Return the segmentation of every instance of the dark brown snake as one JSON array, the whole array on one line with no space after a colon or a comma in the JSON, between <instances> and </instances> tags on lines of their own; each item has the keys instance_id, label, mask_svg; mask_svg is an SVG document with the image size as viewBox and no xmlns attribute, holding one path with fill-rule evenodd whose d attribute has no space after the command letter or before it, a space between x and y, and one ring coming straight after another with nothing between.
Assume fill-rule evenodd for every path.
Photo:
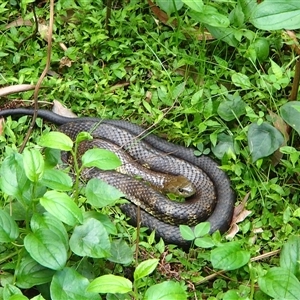
<instances>
[{"instance_id":1,"label":"dark brown snake","mask_svg":"<svg viewBox=\"0 0 300 300\"><path fill-rule=\"evenodd\" d=\"M181 237L178 225L183 224L194 225L203 221L208 221L211 226L210 233L219 230L224 233L230 226L234 208L235 196L230 186L230 182L227 176L212 159L206 156L195 157L193 149L173 144L147 132L143 128L126 121L114 120L104 120L92 117L72 118L64 117L47 110L39 110L37 116L60 126L59 130L75 140L77 134L83 131L90 132L94 139L104 139L112 142L125 150L141 164L147 164L151 169L170 174L183 176L193 183L196 189L196 194L188 198L186 202L180 203L171 201L142 182L127 175L111 171L102 172L94 168L86 172L87 178L99 178L121 190L132 203L125 204L121 206L122 211L129 216L132 224L137 225L137 212L135 204L141 206L141 224L151 230L155 230L157 236L163 238L166 243L172 243L185 247L191 244ZM33 110L20 108L0 111L0 117L10 116L33 115Z\"/></svg>"}]
</instances>

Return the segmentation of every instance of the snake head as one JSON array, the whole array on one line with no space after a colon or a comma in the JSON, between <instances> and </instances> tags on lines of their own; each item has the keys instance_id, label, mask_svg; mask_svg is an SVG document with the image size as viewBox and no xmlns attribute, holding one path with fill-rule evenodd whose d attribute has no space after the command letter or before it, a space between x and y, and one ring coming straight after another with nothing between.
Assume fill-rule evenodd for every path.
<instances>
[{"instance_id":1,"label":"snake head","mask_svg":"<svg viewBox=\"0 0 300 300\"><path fill-rule=\"evenodd\" d=\"M171 176L165 181L164 186L164 192L166 193L170 193L186 198L191 196L195 194L196 193L196 189L193 183L190 181L185 177L181 175L176 175L178 176Z\"/></svg>"}]
</instances>

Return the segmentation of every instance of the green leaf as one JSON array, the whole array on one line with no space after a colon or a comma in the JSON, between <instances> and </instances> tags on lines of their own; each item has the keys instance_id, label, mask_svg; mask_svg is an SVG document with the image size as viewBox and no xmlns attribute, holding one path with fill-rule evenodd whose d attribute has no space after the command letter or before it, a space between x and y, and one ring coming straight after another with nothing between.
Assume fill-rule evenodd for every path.
<instances>
[{"instance_id":1,"label":"green leaf","mask_svg":"<svg viewBox=\"0 0 300 300\"><path fill-rule=\"evenodd\" d=\"M46 192L44 196L40 200L41 205L50 213L57 218L68 225L73 226L79 223L83 223L83 217L82 212L76 205L72 199L67 194L59 192L53 190Z\"/></svg>"},{"instance_id":2,"label":"green leaf","mask_svg":"<svg viewBox=\"0 0 300 300\"><path fill-rule=\"evenodd\" d=\"M291 272L297 277L300 275L300 263L299 265L300 257L300 237L298 236L291 236L288 240L283 246L280 255L280 266Z\"/></svg>"},{"instance_id":3,"label":"green leaf","mask_svg":"<svg viewBox=\"0 0 300 300\"><path fill-rule=\"evenodd\" d=\"M51 131L51 132L45 134L40 138L39 145L45 147L62 150L65 151L71 151L73 147L73 141L66 135L60 132Z\"/></svg>"},{"instance_id":4,"label":"green leaf","mask_svg":"<svg viewBox=\"0 0 300 300\"><path fill-rule=\"evenodd\" d=\"M62 270L57 272L54 276L50 286L51 298L53 300L99 300L99 295L93 292L87 291L86 289L90 284L88 279L84 277L73 269L71 268L65 268Z\"/></svg>"},{"instance_id":5,"label":"green leaf","mask_svg":"<svg viewBox=\"0 0 300 300\"><path fill-rule=\"evenodd\" d=\"M18 295L22 295L22 293L20 289L19 289L15 286L11 284L6 284L4 287L3 291L3 295L2 295L4 300L8 299L12 296Z\"/></svg>"},{"instance_id":6,"label":"green leaf","mask_svg":"<svg viewBox=\"0 0 300 300\"><path fill-rule=\"evenodd\" d=\"M233 74L232 74L231 78L234 85L238 87L240 87L244 89L250 89L251 87L251 83L249 79L246 75L245 75L241 73L237 72Z\"/></svg>"},{"instance_id":7,"label":"green leaf","mask_svg":"<svg viewBox=\"0 0 300 300\"><path fill-rule=\"evenodd\" d=\"M148 259L148 260L141 262L136 268L134 274L134 279L135 281L144 277L150 274L154 271L158 264L159 260L157 259Z\"/></svg>"},{"instance_id":8,"label":"green leaf","mask_svg":"<svg viewBox=\"0 0 300 300\"><path fill-rule=\"evenodd\" d=\"M166 281L158 284L153 285L149 288L148 289L145 294L144 300L184 300L188 299L187 294L183 287L177 282L170 281Z\"/></svg>"},{"instance_id":9,"label":"green leaf","mask_svg":"<svg viewBox=\"0 0 300 300\"><path fill-rule=\"evenodd\" d=\"M72 178L67 174L61 170L53 169L45 169L42 179L40 181L41 184L51 189L54 189L58 191L69 191L72 189L73 183Z\"/></svg>"},{"instance_id":10,"label":"green leaf","mask_svg":"<svg viewBox=\"0 0 300 300\"><path fill-rule=\"evenodd\" d=\"M96 178L93 178L87 183L85 193L86 191L87 202L93 206L94 207L99 208L107 206L112 204L122 197L124 197L124 194L119 191L119 190L103 181Z\"/></svg>"},{"instance_id":11,"label":"green leaf","mask_svg":"<svg viewBox=\"0 0 300 300\"><path fill-rule=\"evenodd\" d=\"M106 230L102 223L95 219L92 218L84 220L84 225L76 226L72 235L69 242L71 249L76 255L84 257L85 256L97 258L108 257L110 256L110 249L111 247L108 235Z\"/></svg>"},{"instance_id":12,"label":"green leaf","mask_svg":"<svg viewBox=\"0 0 300 300\"><path fill-rule=\"evenodd\" d=\"M253 162L263 157L266 157L273 153L282 145L284 140L282 134L275 128L269 124L264 121L260 126L254 123L249 126L248 135L248 142Z\"/></svg>"},{"instance_id":13,"label":"green leaf","mask_svg":"<svg viewBox=\"0 0 300 300\"><path fill-rule=\"evenodd\" d=\"M0 182L0 186L3 192L8 195L16 197L20 201L24 204L24 198L23 196L24 192L28 190L31 184L26 175L23 165L23 158L21 154L17 153L14 153L9 156L5 158L1 166L0 172L1 172Z\"/></svg>"},{"instance_id":14,"label":"green leaf","mask_svg":"<svg viewBox=\"0 0 300 300\"><path fill-rule=\"evenodd\" d=\"M26 256L23 256L20 263L17 267L15 271L16 279L16 285L21 288L24 289L28 289L34 286L43 284L51 281L52 277L55 273L55 271L47 268L41 265L28 255L24 255Z\"/></svg>"},{"instance_id":15,"label":"green leaf","mask_svg":"<svg viewBox=\"0 0 300 300\"><path fill-rule=\"evenodd\" d=\"M82 165L86 167L96 167L102 170L111 170L115 169L121 165L121 161L120 160L116 154L108 150L104 149L94 148L96 149L90 149L85 152L82 157Z\"/></svg>"},{"instance_id":16,"label":"green leaf","mask_svg":"<svg viewBox=\"0 0 300 300\"><path fill-rule=\"evenodd\" d=\"M215 246L215 244L211 236L205 236L207 237L196 238L195 240L195 244L197 247L204 248L211 248Z\"/></svg>"},{"instance_id":17,"label":"green leaf","mask_svg":"<svg viewBox=\"0 0 300 300\"><path fill-rule=\"evenodd\" d=\"M78 144L83 141L88 141L93 140L93 139L92 135L88 132L81 132L77 135L76 140L76 144Z\"/></svg>"},{"instance_id":18,"label":"green leaf","mask_svg":"<svg viewBox=\"0 0 300 300\"><path fill-rule=\"evenodd\" d=\"M231 155L231 156L235 154L234 144L234 140L233 136L230 136L226 134L222 133L217 136L217 141L218 141L216 146L212 148L212 151L217 158L221 159L223 158L225 154Z\"/></svg>"},{"instance_id":19,"label":"green leaf","mask_svg":"<svg viewBox=\"0 0 300 300\"><path fill-rule=\"evenodd\" d=\"M109 234L117 235L117 230L115 225L111 220L108 215L99 213L94 210L91 210L84 212L84 220L91 218L93 218L101 222L102 224L106 229Z\"/></svg>"},{"instance_id":20,"label":"green leaf","mask_svg":"<svg viewBox=\"0 0 300 300\"><path fill-rule=\"evenodd\" d=\"M223 120L227 121L231 121L237 119L244 114L245 114L245 110L246 104L241 98L240 96L236 96L229 100L221 102L219 106L217 111L219 115Z\"/></svg>"},{"instance_id":21,"label":"green leaf","mask_svg":"<svg viewBox=\"0 0 300 300\"><path fill-rule=\"evenodd\" d=\"M233 28L228 28L216 27L208 25L206 25L206 27L212 35L216 38L225 42L231 46L234 47L238 47L239 43L239 42L236 37L237 36L235 35L240 33L240 30Z\"/></svg>"},{"instance_id":22,"label":"green leaf","mask_svg":"<svg viewBox=\"0 0 300 300\"><path fill-rule=\"evenodd\" d=\"M202 12L203 11L203 7L204 5L202 0L183 0L181 1L193 10L198 12Z\"/></svg>"},{"instance_id":23,"label":"green leaf","mask_svg":"<svg viewBox=\"0 0 300 300\"><path fill-rule=\"evenodd\" d=\"M23 161L25 173L29 180L30 180L35 183L39 181L43 175L44 169L44 160L41 154L38 150L25 148L23 154Z\"/></svg>"},{"instance_id":24,"label":"green leaf","mask_svg":"<svg viewBox=\"0 0 300 300\"><path fill-rule=\"evenodd\" d=\"M188 13L195 21L203 23L213 27L224 28L228 27L230 24L228 17L224 15L219 13L214 7L207 5L205 5L202 12L193 11L189 11Z\"/></svg>"},{"instance_id":25,"label":"green leaf","mask_svg":"<svg viewBox=\"0 0 300 300\"><path fill-rule=\"evenodd\" d=\"M107 258L110 261L121 264L128 265L133 261L133 252L129 246L124 240L120 239L116 240L113 240L111 244L111 256Z\"/></svg>"},{"instance_id":26,"label":"green leaf","mask_svg":"<svg viewBox=\"0 0 300 300\"><path fill-rule=\"evenodd\" d=\"M102 276L97 278L92 281L87 288L87 291L97 293L117 293L124 294L132 291L132 282L129 280L123 277L114 275L104 275Z\"/></svg>"},{"instance_id":27,"label":"green leaf","mask_svg":"<svg viewBox=\"0 0 300 300\"><path fill-rule=\"evenodd\" d=\"M230 242L225 244L224 244L216 248L211 251L211 262L214 268L226 270L234 270L239 268L243 266L249 262L250 258L250 254L248 251L242 250L239 243L237 242Z\"/></svg>"},{"instance_id":28,"label":"green leaf","mask_svg":"<svg viewBox=\"0 0 300 300\"><path fill-rule=\"evenodd\" d=\"M49 213L44 213L43 215L36 213L37 214L33 214L33 215L30 222L30 226L33 232L35 232L41 228L45 228L50 230L59 236L61 241L64 243L66 249L68 249L69 241L69 239L67 231L63 223L54 216Z\"/></svg>"},{"instance_id":29,"label":"green leaf","mask_svg":"<svg viewBox=\"0 0 300 300\"><path fill-rule=\"evenodd\" d=\"M41 228L35 232L27 235L24 240L24 244L26 249L33 259L37 261L41 265L51 269L56 270L62 269L65 265L67 260L67 250L63 242L58 235L50 230L45 228Z\"/></svg>"},{"instance_id":30,"label":"green leaf","mask_svg":"<svg viewBox=\"0 0 300 300\"><path fill-rule=\"evenodd\" d=\"M256 6L252 13L250 18L250 22L256 27L260 29L265 30L298 29L300 28L300 2L297 0L264 0L263 2Z\"/></svg>"},{"instance_id":31,"label":"green leaf","mask_svg":"<svg viewBox=\"0 0 300 300\"><path fill-rule=\"evenodd\" d=\"M155 1L158 6L170 16L173 12L180 10L182 8L183 4L182 0L167 1L163 0L157 0Z\"/></svg>"},{"instance_id":32,"label":"green leaf","mask_svg":"<svg viewBox=\"0 0 300 300\"><path fill-rule=\"evenodd\" d=\"M209 222L204 222L197 224L194 228L194 233L196 237L201 237L209 233L210 229L210 227L211 227Z\"/></svg>"},{"instance_id":33,"label":"green leaf","mask_svg":"<svg viewBox=\"0 0 300 300\"><path fill-rule=\"evenodd\" d=\"M9 300L29 300L26 296L22 295L14 295L10 297L9 296Z\"/></svg>"},{"instance_id":34,"label":"green leaf","mask_svg":"<svg viewBox=\"0 0 300 300\"><path fill-rule=\"evenodd\" d=\"M296 130L299 135L300 135L300 102L298 101L289 101L280 108L280 112L283 119L283 120L295 130Z\"/></svg>"},{"instance_id":35,"label":"green leaf","mask_svg":"<svg viewBox=\"0 0 300 300\"><path fill-rule=\"evenodd\" d=\"M19 231L18 227L16 223L13 219L6 211L2 210L0 210L0 243L7 243L15 241L19 235Z\"/></svg>"},{"instance_id":36,"label":"green leaf","mask_svg":"<svg viewBox=\"0 0 300 300\"><path fill-rule=\"evenodd\" d=\"M180 225L179 228L181 235L185 240L190 241L194 240L195 239L195 235L193 230L190 226L184 225Z\"/></svg>"},{"instance_id":37,"label":"green leaf","mask_svg":"<svg viewBox=\"0 0 300 300\"><path fill-rule=\"evenodd\" d=\"M300 283L294 274L285 268L277 267L269 269L265 276L258 278L258 284L261 290L268 295L274 298L282 300L298 300L300 293Z\"/></svg>"}]
</instances>

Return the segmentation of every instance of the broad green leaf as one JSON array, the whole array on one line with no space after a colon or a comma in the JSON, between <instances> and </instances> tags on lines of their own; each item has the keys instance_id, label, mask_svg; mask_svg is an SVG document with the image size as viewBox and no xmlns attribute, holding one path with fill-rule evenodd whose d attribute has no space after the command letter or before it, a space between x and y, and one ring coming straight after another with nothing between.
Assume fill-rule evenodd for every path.
<instances>
[{"instance_id":1,"label":"broad green leaf","mask_svg":"<svg viewBox=\"0 0 300 300\"><path fill-rule=\"evenodd\" d=\"M4 286L3 293L3 299L8 299L12 296L17 295L22 295L22 293L20 289L15 286L11 284L7 284Z\"/></svg>"},{"instance_id":2,"label":"broad green leaf","mask_svg":"<svg viewBox=\"0 0 300 300\"><path fill-rule=\"evenodd\" d=\"M284 140L282 135L276 128L265 122L260 125L254 123L249 126L248 135L248 142L253 162L263 157L267 157L276 151L282 144Z\"/></svg>"},{"instance_id":3,"label":"broad green leaf","mask_svg":"<svg viewBox=\"0 0 300 300\"><path fill-rule=\"evenodd\" d=\"M87 183L85 193L86 191L87 202L93 206L94 207L99 208L107 206L112 204L122 197L124 197L124 194L119 191L119 190L103 181L96 178L93 178Z\"/></svg>"},{"instance_id":4,"label":"broad green leaf","mask_svg":"<svg viewBox=\"0 0 300 300\"><path fill-rule=\"evenodd\" d=\"M18 227L16 223L13 219L6 211L2 210L0 210L0 243L7 243L15 241L19 235L19 231Z\"/></svg>"},{"instance_id":5,"label":"broad green leaf","mask_svg":"<svg viewBox=\"0 0 300 300\"><path fill-rule=\"evenodd\" d=\"M64 268L63 270L56 272L51 283L50 287L51 299L54 300L100 300L99 295L93 292L90 292L86 290L90 283L88 279L84 277L73 269L71 268Z\"/></svg>"},{"instance_id":6,"label":"broad green leaf","mask_svg":"<svg viewBox=\"0 0 300 300\"><path fill-rule=\"evenodd\" d=\"M300 102L298 101L289 101L280 108L281 118L282 116L283 120L295 130L296 130L299 135L300 135Z\"/></svg>"},{"instance_id":7,"label":"broad green leaf","mask_svg":"<svg viewBox=\"0 0 300 300\"><path fill-rule=\"evenodd\" d=\"M72 189L73 183L72 179L69 175L64 172L60 170L54 169L45 169L42 179L40 180L41 184L42 184L51 189L54 189L58 191L69 191Z\"/></svg>"},{"instance_id":8,"label":"broad green leaf","mask_svg":"<svg viewBox=\"0 0 300 300\"><path fill-rule=\"evenodd\" d=\"M275 62L271 59L270 60L271 64L271 68L277 80L281 79L283 76L283 72L280 66Z\"/></svg>"},{"instance_id":9,"label":"broad green leaf","mask_svg":"<svg viewBox=\"0 0 300 300\"><path fill-rule=\"evenodd\" d=\"M1 166L0 172L1 172L0 182L0 186L3 192L8 195L16 197L20 201L25 205L23 196L24 192L28 190L31 184L26 175L23 165L23 158L21 154L17 153L13 153L13 154L5 158Z\"/></svg>"},{"instance_id":10,"label":"broad green leaf","mask_svg":"<svg viewBox=\"0 0 300 300\"><path fill-rule=\"evenodd\" d=\"M241 298L238 292L239 291L234 290L231 290L227 291L224 295L223 300L245 300L242 298ZM245 299L246 300L246 297Z\"/></svg>"},{"instance_id":11,"label":"broad green leaf","mask_svg":"<svg viewBox=\"0 0 300 300\"><path fill-rule=\"evenodd\" d=\"M87 288L87 291L97 293L117 293L124 294L132 291L132 282L129 280L123 277L114 275L104 275L102 276L97 278L92 281Z\"/></svg>"},{"instance_id":12,"label":"broad green leaf","mask_svg":"<svg viewBox=\"0 0 300 300\"><path fill-rule=\"evenodd\" d=\"M181 1L193 10L198 12L202 12L203 11L203 7L204 5L202 0L183 0Z\"/></svg>"},{"instance_id":13,"label":"broad green leaf","mask_svg":"<svg viewBox=\"0 0 300 300\"><path fill-rule=\"evenodd\" d=\"M76 143L78 144L83 141L88 141L93 139L92 135L90 133L86 132L81 132L77 135L76 139Z\"/></svg>"},{"instance_id":14,"label":"broad green leaf","mask_svg":"<svg viewBox=\"0 0 300 300\"><path fill-rule=\"evenodd\" d=\"M9 300L28 300L30 299L23 295L14 295L10 297L9 296Z\"/></svg>"},{"instance_id":15,"label":"broad green leaf","mask_svg":"<svg viewBox=\"0 0 300 300\"><path fill-rule=\"evenodd\" d=\"M25 173L29 180L35 183L39 181L43 175L44 169L44 161L43 157L40 152L36 149L31 149L25 148L23 154L23 161Z\"/></svg>"},{"instance_id":16,"label":"broad green leaf","mask_svg":"<svg viewBox=\"0 0 300 300\"><path fill-rule=\"evenodd\" d=\"M256 27L263 30L274 30L289 29L291 30L300 28L300 2L297 0L264 0L263 2L256 6L252 13L250 18L250 22Z\"/></svg>"},{"instance_id":17,"label":"broad green leaf","mask_svg":"<svg viewBox=\"0 0 300 300\"><path fill-rule=\"evenodd\" d=\"M293 273L297 278L300 274L300 263L299 265L300 257L300 240L299 236L291 236L288 240L283 246L280 255L280 266Z\"/></svg>"},{"instance_id":18,"label":"broad green leaf","mask_svg":"<svg viewBox=\"0 0 300 300\"><path fill-rule=\"evenodd\" d=\"M225 101L221 102L219 106L217 111L219 115L223 120L227 121L231 121L237 119L244 114L245 114L245 110L246 104L241 98L240 96L234 96L236 97L232 97L232 99Z\"/></svg>"},{"instance_id":19,"label":"broad green leaf","mask_svg":"<svg viewBox=\"0 0 300 300\"><path fill-rule=\"evenodd\" d=\"M104 149L94 148L96 149L90 149L85 152L82 157L82 165L86 167L96 167L102 170L111 170L115 169L121 165L121 161L120 160L116 154L108 150Z\"/></svg>"},{"instance_id":20,"label":"broad green leaf","mask_svg":"<svg viewBox=\"0 0 300 300\"><path fill-rule=\"evenodd\" d=\"M294 274L285 268L277 267L269 269L265 276L259 278L258 281L259 288L265 293L270 296L277 299L284 300L298 300L300 293L300 283Z\"/></svg>"},{"instance_id":21,"label":"broad green leaf","mask_svg":"<svg viewBox=\"0 0 300 300\"><path fill-rule=\"evenodd\" d=\"M229 28L216 27L208 25L206 25L206 27L209 31L215 38L223 41L233 47L238 47L239 43L239 39L238 41L235 35L240 33L240 30L238 29L233 28L229 27Z\"/></svg>"},{"instance_id":22,"label":"broad green leaf","mask_svg":"<svg viewBox=\"0 0 300 300\"><path fill-rule=\"evenodd\" d=\"M170 16L173 12L180 10L182 8L183 4L182 0L167 1L165 0L157 0L155 1L158 6Z\"/></svg>"},{"instance_id":23,"label":"broad green leaf","mask_svg":"<svg viewBox=\"0 0 300 300\"><path fill-rule=\"evenodd\" d=\"M225 244L224 244L216 248L211 251L211 262L214 268L226 270L234 270L239 268L243 266L249 262L250 258L250 254L248 251L242 250L239 243L237 242L230 242Z\"/></svg>"},{"instance_id":24,"label":"broad green leaf","mask_svg":"<svg viewBox=\"0 0 300 300\"><path fill-rule=\"evenodd\" d=\"M73 141L66 135L60 132L51 131L51 132L45 134L40 138L39 145L45 147L57 149L65 151L71 151L73 147Z\"/></svg>"},{"instance_id":25,"label":"broad green leaf","mask_svg":"<svg viewBox=\"0 0 300 300\"><path fill-rule=\"evenodd\" d=\"M64 244L66 248L67 249L68 249L69 241L68 234L66 229L62 222L54 216L49 213L44 213L43 215L35 213L32 217L30 222L30 226L33 232L35 232L41 228L44 228L49 229L60 237L60 239Z\"/></svg>"},{"instance_id":26,"label":"broad green leaf","mask_svg":"<svg viewBox=\"0 0 300 300\"><path fill-rule=\"evenodd\" d=\"M195 235L193 230L190 226L184 225L180 225L179 228L181 235L185 240L190 241L194 240L195 239Z\"/></svg>"},{"instance_id":27,"label":"broad green leaf","mask_svg":"<svg viewBox=\"0 0 300 300\"><path fill-rule=\"evenodd\" d=\"M34 286L46 283L51 281L52 277L55 273L55 271L47 268L43 266L36 262L33 258L28 255L24 255L26 256L23 256L20 263L17 267L15 271L16 279L16 285L21 288L24 289L28 289Z\"/></svg>"},{"instance_id":28,"label":"broad green leaf","mask_svg":"<svg viewBox=\"0 0 300 300\"><path fill-rule=\"evenodd\" d=\"M223 133L222 133L217 136L217 144L216 146L212 148L212 151L217 158L222 159L226 153L231 156L235 155L234 140L233 136L230 136Z\"/></svg>"},{"instance_id":29,"label":"broad green leaf","mask_svg":"<svg viewBox=\"0 0 300 300\"><path fill-rule=\"evenodd\" d=\"M93 218L101 222L103 226L104 226L109 234L117 235L117 233L118 233L115 225L109 217L108 215L99 213L94 210L90 210L85 212L84 211L83 217L84 215L84 220L91 218Z\"/></svg>"},{"instance_id":30,"label":"broad green leaf","mask_svg":"<svg viewBox=\"0 0 300 300\"><path fill-rule=\"evenodd\" d=\"M134 280L137 280L142 278L150 274L154 271L158 264L159 260L157 259L148 259L148 260L141 262L136 268L134 272Z\"/></svg>"},{"instance_id":31,"label":"broad green leaf","mask_svg":"<svg viewBox=\"0 0 300 300\"><path fill-rule=\"evenodd\" d=\"M246 20L248 20L252 14L254 9L256 8L257 4L257 0L238 0L238 3L241 7L244 14Z\"/></svg>"},{"instance_id":32,"label":"broad green leaf","mask_svg":"<svg viewBox=\"0 0 300 300\"><path fill-rule=\"evenodd\" d=\"M43 296L39 295L36 296L30 299L33 300L46 300Z\"/></svg>"},{"instance_id":33,"label":"broad green leaf","mask_svg":"<svg viewBox=\"0 0 300 300\"><path fill-rule=\"evenodd\" d=\"M177 282L171 281L166 281L161 283L153 285L149 288L148 289L145 294L144 300L184 300L188 299L187 294L183 287Z\"/></svg>"},{"instance_id":34,"label":"broad green leaf","mask_svg":"<svg viewBox=\"0 0 300 300\"><path fill-rule=\"evenodd\" d=\"M132 250L126 242L127 241L121 240L123 239L119 239L117 240L113 240L111 244L111 256L107 258L110 261L121 264L128 265L133 261L133 254Z\"/></svg>"},{"instance_id":35,"label":"broad green leaf","mask_svg":"<svg viewBox=\"0 0 300 300\"><path fill-rule=\"evenodd\" d=\"M251 83L248 77L244 74L237 72L233 74L232 74L231 78L233 83L235 86L240 87L244 89L250 89L251 87Z\"/></svg>"},{"instance_id":36,"label":"broad green leaf","mask_svg":"<svg viewBox=\"0 0 300 300\"><path fill-rule=\"evenodd\" d=\"M215 8L211 6L205 5L202 12L193 11L189 11L188 13L195 21L203 23L213 27L224 28L228 27L230 24L230 22L227 16L219 13Z\"/></svg>"},{"instance_id":37,"label":"broad green leaf","mask_svg":"<svg viewBox=\"0 0 300 300\"><path fill-rule=\"evenodd\" d=\"M194 228L194 233L196 237L201 237L209 233L210 231L210 227L211 227L209 222L204 222L197 224Z\"/></svg>"},{"instance_id":38,"label":"broad green leaf","mask_svg":"<svg viewBox=\"0 0 300 300\"><path fill-rule=\"evenodd\" d=\"M194 243L195 243L196 246L202 248L211 248L215 246L215 244L211 236L206 236L204 237L196 238Z\"/></svg>"},{"instance_id":39,"label":"broad green leaf","mask_svg":"<svg viewBox=\"0 0 300 300\"><path fill-rule=\"evenodd\" d=\"M24 244L26 249L33 259L37 261L41 265L53 270L57 270L61 269L65 266L67 259L67 250L63 242L58 235L50 230L45 228L41 228L35 232L27 235L24 240Z\"/></svg>"},{"instance_id":40,"label":"broad green leaf","mask_svg":"<svg viewBox=\"0 0 300 300\"><path fill-rule=\"evenodd\" d=\"M96 219L91 218L84 220L83 224L79 226L76 226L72 235L69 242L71 250L77 255L83 257L85 256L97 258L107 257L111 256L110 251L111 246L107 232L104 226Z\"/></svg>"},{"instance_id":41,"label":"broad green leaf","mask_svg":"<svg viewBox=\"0 0 300 300\"><path fill-rule=\"evenodd\" d=\"M53 190L46 192L44 196L40 200L41 205L51 214L63 222L71 226L78 224L83 222L83 217L82 212L76 205L72 199L67 194L59 192Z\"/></svg>"}]
</instances>

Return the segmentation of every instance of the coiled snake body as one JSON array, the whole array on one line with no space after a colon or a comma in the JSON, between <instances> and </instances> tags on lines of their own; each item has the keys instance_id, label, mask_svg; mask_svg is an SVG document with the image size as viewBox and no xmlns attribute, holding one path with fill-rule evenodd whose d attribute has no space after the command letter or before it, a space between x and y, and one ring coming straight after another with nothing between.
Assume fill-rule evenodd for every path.
<instances>
[{"instance_id":1,"label":"coiled snake body","mask_svg":"<svg viewBox=\"0 0 300 300\"><path fill-rule=\"evenodd\" d=\"M224 233L229 227L232 218L235 199L234 193L230 187L230 182L227 176L212 159L206 156L195 157L193 149L183 147L166 141L146 131L142 128L129 122L116 120L103 120L91 117L73 118L64 117L47 110L38 110L38 116L60 126L59 130L74 140L79 132L85 131L90 132L94 139L101 138L111 141L124 149L141 164L147 164L152 169L175 175L182 175L195 185L196 193L184 203L173 202L143 183L123 174L108 171L100 172L96 169L89 170L86 175L90 178L99 178L121 190L131 202L141 207L141 224L151 230L155 230L157 235L163 238L165 242L187 247L190 243L181 237L178 225L183 224L194 225L202 221L210 222L212 232L219 230ZM126 215L130 216L132 225L137 223L136 206L132 204L125 204L120 207ZM17 115L33 115L33 110L20 108L0 111L0 116Z\"/></svg>"}]
</instances>

